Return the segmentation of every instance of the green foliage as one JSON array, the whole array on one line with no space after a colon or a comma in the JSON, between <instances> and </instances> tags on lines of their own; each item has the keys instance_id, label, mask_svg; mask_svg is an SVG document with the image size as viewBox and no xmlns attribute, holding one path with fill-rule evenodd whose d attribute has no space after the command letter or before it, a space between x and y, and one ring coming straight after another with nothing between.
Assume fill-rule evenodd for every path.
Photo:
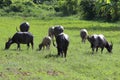
<instances>
[{"instance_id":1,"label":"green foliage","mask_svg":"<svg viewBox=\"0 0 120 80\"><path fill-rule=\"evenodd\" d=\"M82 15L84 19L93 20L94 19L96 14L95 9L95 0L81 0L80 5L80 10L82 13Z\"/></svg>"},{"instance_id":2,"label":"green foliage","mask_svg":"<svg viewBox=\"0 0 120 80\"><path fill-rule=\"evenodd\" d=\"M12 15L19 16L25 16L30 17L28 16L37 17L41 17L41 19L46 19L52 17L74 16L74 15L78 16L79 15L78 19L97 20L102 20L110 22L118 21L120 18L120 0L21 0L0 0L0 16L14 16Z\"/></svg>"},{"instance_id":3,"label":"green foliage","mask_svg":"<svg viewBox=\"0 0 120 80\"><path fill-rule=\"evenodd\" d=\"M8 7L4 7L3 10L1 9L2 12L0 14L2 17L4 14L4 17L7 13L7 16L13 15L20 16L28 17L29 16L35 17L39 17L43 19L46 17L48 17L54 14L54 10L53 10L52 6L48 6L43 4L44 5L37 5L35 4L31 1L19 2L21 1L16 1L13 3Z\"/></svg>"},{"instance_id":4,"label":"green foliage","mask_svg":"<svg viewBox=\"0 0 120 80\"><path fill-rule=\"evenodd\" d=\"M52 2L53 3L57 1L58 0L33 0L34 3L37 4L50 3Z\"/></svg>"},{"instance_id":5,"label":"green foliage","mask_svg":"<svg viewBox=\"0 0 120 80\"><path fill-rule=\"evenodd\" d=\"M14 12L21 12L25 10L25 6L23 5L21 4L23 3L17 2L15 3L10 6L10 10Z\"/></svg>"},{"instance_id":6,"label":"green foliage","mask_svg":"<svg viewBox=\"0 0 120 80\"><path fill-rule=\"evenodd\" d=\"M78 10L78 0L66 0L61 6L61 11L64 13L62 14L66 16L73 15L77 14Z\"/></svg>"},{"instance_id":7,"label":"green foliage","mask_svg":"<svg viewBox=\"0 0 120 80\"><path fill-rule=\"evenodd\" d=\"M80 12L82 12L82 14L83 18L88 19L102 19L109 22L114 21L120 20L119 19L119 15L120 17L119 12L119 5L120 1L118 0L97 0L99 1L91 0L81 0L80 5Z\"/></svg>"},{"instance_id":8,"label":"green foliage","mask_svg":"<svg viewBox=\"0 0 120 80\"><path fill-rule=\"evenodd\" d=\"M106 0L108 1L102 0L104 1L100 1L96 2L96 11L98 15L98 17L105 19L107 21L117 21L118 20L120 15L119 15L118 11L119 13L119 8L118 10L119 5L119 1L117 0L112 0L110 1Z\"/></svg>"},{"instance_id":9,"label":"green foliage","mask_svg":"<svg viewBox=\"0 0 120 80\"><path fill-rule=\"evenodd\" d=\"M3 8L4 6L8 6L12 4L12 1L10 0L0 0L0 8Z\"/></svg>"},{"instance_id":10,"label":"green foliage","mask_svg":"<svg viewBox=\"0 0 120 80\"><path fill-rule=\"evenodd\" d=\"M36 4L40 4L43 3L44 0L34 0L32 1Z\"/></svg>"}]
</instances>

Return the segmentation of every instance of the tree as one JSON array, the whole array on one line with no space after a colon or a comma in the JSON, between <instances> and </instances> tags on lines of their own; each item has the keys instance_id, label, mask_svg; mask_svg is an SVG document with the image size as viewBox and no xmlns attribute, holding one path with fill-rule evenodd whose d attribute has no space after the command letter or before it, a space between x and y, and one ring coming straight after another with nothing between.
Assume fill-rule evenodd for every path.
<instances>
[{"instance_id":1,"label":"tree","mask_svg":"<svg viewBox=\"0 0 120 80\"><path fill-rule=\"evenodd\" d=\"M3 8L4 6L8 6L12 4L12 1L10 0L0 0L0 8Z\"/></svg>"},{"instance_id":2,"label":"tree","mask_svg":"<svg viewBox=\"0 0 120 80\"><path fill-rule=\"evenodd\" d=\"M63 11L63 15L67 16L77 14L78 10L78 0L67 0L62 4L61 9L62 13Z\"/></svg>"},{"instance_id":3,"label":"tree","mask_svg":"<svg viewBox=\"0 0 120 80\"><path fill-rule=\"evenodd\" d=\"M91 20L95 18L96 12L94 8L95 8L95 1L93 0L81 0L80 5L80 12L82 13L82 17L85 19Z\"/></svg>"},{"instance_id":4,"label":"tree","mask_svg":"<svg viewBox=\"0 0 120 80\"><path fill-rule=\"evenodd\" d=\"M96 11L99 18L102 18L106 20L107 21L117 21L119 18L119 13L118 15L119 9L118 11L119 3L118 5L119 1L120 0L100 0L96 2Z\"/></svg>"},{"instance_id":5,"label":"tree","mask_svg":"<svg viewBox=\"0 0 120 80\"><path fill-rule=\"evenodd\" d=\"M33 0L34 3L39 4L43 3L44 0Z\"/></svg>"},{"instance_id":6,"label":"tree","mask_svg":"<svg viewBox=\"0 0 120 80\"><path fill-rule=\"evenodd\" d=\"M111 6L113 11L112 14L112 20L115 21L119 19L120 15L118 15L118 9L119 5L118 7L119 4L118 4L120 1L118 0L112 0L111 2L112 6Z\"/></svg>"},{"instance_id":7,"label":"tree","mask_svg":"<svg viewBox=\"0 0 120 80\"><path fill-rule=\"evenodd\" d=\"M51 2L55 1L53 0L33 0L33 2L37 4L41 4L46 1Z\"/></svg>"}]
</instances>

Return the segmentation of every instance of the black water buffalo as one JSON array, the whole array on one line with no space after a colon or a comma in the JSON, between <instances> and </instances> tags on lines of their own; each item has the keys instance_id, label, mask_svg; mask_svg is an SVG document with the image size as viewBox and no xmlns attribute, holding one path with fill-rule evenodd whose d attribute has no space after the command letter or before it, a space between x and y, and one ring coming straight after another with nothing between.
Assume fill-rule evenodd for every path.
<instances>
[{"instance_id":1,"label":"black water buffalo","mask_svg":"<svg viewBox=\"0 0 120 80\"><path fill-rule=\"evenodd\" d=\"M64 27L60 25L55 25L57 26L50 27L48 30L48 34L52 39L55 35L56 36L61 33L64 32Z\"/></svg>"},{"instance_id":2,"label":"black water buffalo","mask_svg":"<svg viewBox=\"0 0 120 80\"><path fill-rule=\"evenodd\" d=\"M20 31L23 32L28 32L30 27L30 26L28 22L22 22L24 23L20 24Z\"/></svg>"},{"instance_id":3,"label":"black water buffalo","mask_svg":"<svg viewBox=\"0 0 120 80\"><path fill-rule=\"evenodd\" d=\"M84 41L84 44L87 38L88 34L88 33L86 29L81 29L80 32L80 36L82 40L83 43Z\"/></svg>"},{"instance_id":4,"label":"black water buffalo","mask_svg":"<svg viewBox=\"0 0 120 80\"><path fill-rule=\"evenodd\" d=\"M60 35L59 33L57 37L56 35L56 40L57 46L58 56L62 55L62 58L64 56L65 58L67 54L67 50L69 45L69 39L68 35L64 33L60 33Z\"/></svg>"},{"instance_id":5,"label":"black water buffalo","mask_svg":"<svg viewBox=\"0 0 120 80\"><path fill-rule=\"evenodd\" d=\"M8 42L6 42L5 47L5 49L9 49L11 45L11 44L16 43L17 45L17 49L21 50L20 49L20 44L27 44L27 45L29 49L29 43L31 43L32 47L33 50L33 44L34 46L33 42L33 38L34 38L32 34L29 32L18 32L16 33L15 33L13 37L8 40Z\"/></svg>"},{"instance_id":6,"label":"black water buffalo","mask_svg":"<svg viewBox=\"0 0 120 80\"><path fill-rule=\"evenodd\" d=\"M60 25L56 26L54 28L54 35L56 36L63 32L64 32L64 27Z\"/></svg>"},{"instance_id":7,"label":"black water buffalo","mask_svg":"<svg viewBox=\"0 0 120 80\"><path fill-rule=\"evenodd\" d=\"M108 43L108 42L102 34L98 35L95 34L91 36L87 36L89 37L87 38L91 45L91 47L94 54L94 50L96 47L96 53L98 50L98 48L101 48L101 54L103 52L104 46L106 48L108 52L112 52L113 44L112 43Z\"/></svg>"}]
</instances>

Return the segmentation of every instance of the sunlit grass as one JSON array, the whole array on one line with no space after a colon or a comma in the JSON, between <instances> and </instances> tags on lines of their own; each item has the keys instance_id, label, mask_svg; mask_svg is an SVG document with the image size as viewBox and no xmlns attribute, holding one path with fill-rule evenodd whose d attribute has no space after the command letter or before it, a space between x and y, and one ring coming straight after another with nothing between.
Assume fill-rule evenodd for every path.
<instances>
[{"instance_id":1,"label":"sunlit grass","mask_svg":"<svg viewBox=\"0 0 120 80\"><path fill-rule=\"evenodd\" d=\"M42 20L35 18L30 18L10 17L0 17L0 37L1 35L0 42L0 79L3 80L54 80L118 80L120 79L119 74L120 76L120 61L119 57L120 57L119 53L120 49L120 36L119 38L120 32L120 26L119 28L120 23L109 23L93 21L88 21L65 18L58 18L47 20ZM66 59L60 57L56 57L57 53L57 52L56 48L51 45L51 49L49 50L36 51L37 47L38 49L38 45L42 40L42 38L48 34L48 28L55 25L60 25L64 26L65 30L65 33L69 35L70 40L70 44L68 49L67 60L64 60ZM9 37L12 37L16 31L16 27L20 28L19 27L20 23L25 22L23 21L28 21L30 24L30 31L34 36L34 50L31 49L31 47L28 51L26 45L21 44L21 51L16 50L17 46L18 45L14 44L10 47L10 49L5 51L4 49L5 43ZM81 28L86 28L88 31L89 35L96 34L104 34L108 42L113 42L113 53L108 53L106 49L105 48L102 55L100 51L100 50L92 56L91 51L90 45L88 41L87 40L85 44L81 42L81 38L80 40L79 32Z\"/></svg>"}]
</instances>

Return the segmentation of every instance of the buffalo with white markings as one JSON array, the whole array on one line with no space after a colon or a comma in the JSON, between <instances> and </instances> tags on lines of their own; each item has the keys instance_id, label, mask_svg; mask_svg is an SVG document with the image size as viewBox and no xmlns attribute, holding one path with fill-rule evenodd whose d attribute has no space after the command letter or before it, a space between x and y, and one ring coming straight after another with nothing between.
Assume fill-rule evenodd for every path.
<instances>
[{"instance_id":1,"label":"buffalo with white markings","mask_svg":"<svg viewBox=\"0 0 120 80\"><path fill-rule=\"evenodd\" d=\"M67 34L63 33L60 34L59 33L57 37L56 35L56 42L57 44L56 48L57 46L58 56L62 55L61 56L66 58L68 48L69 44L69 36Z\"/></svg>"},{"instance_id":2,"label":"buffalo with white markings","mask_svg":"<svg viewBox=\"0 0 120 80\"><path fill-rule=\"evenodd\" d=\"M42 41L39 45L39 49L40 51L43 47L43 50L46 46L47 49L50 49L51 41L51 37L49 36L45 36L47 37L44 37Z\"/></svg>"},{"instance_id":3,"label":"buffalo with white markings","mask_svg":"<svg viewBox=\"0 0 120 80\"><path fill-rule=\"evenodd\" d=\"M108 52L112 52L113 44L112 43L108 43L108 42L104 36L105 35L100 34L100 35L95 34L91 36L87 36L89 37L87 38L91 45L91 47L94 54L94 50L95 48L97 53L99 47L100 49L101 47L101 53L102 53L104 48L106 48Z\"/></svg>"},{"instance_id":4,"label":"buffalo with white markings","mask_svg":"<svg viewBox=\"0 0 120 80\"><path fill-rule=\"evenodd\" d=\"M80 36L82 40L82 41L84 44L87 38L88 34L88 33L86 29L81 29L80 32Z\"/></svg>"},{"instance_id":5,"label":"buffalo with white markings","mask_svg":"<svg viewBox=\"0 0 120 80\"><path fill-rule=\"evenodd\" d=\"M58 36L60 33L64 32L64 27L60 25L56 25L54 26L49 28L48 30L48 34L52 39L53 44L55 47L54 38L54 37Z\"/></svg>"}]
</instances>

